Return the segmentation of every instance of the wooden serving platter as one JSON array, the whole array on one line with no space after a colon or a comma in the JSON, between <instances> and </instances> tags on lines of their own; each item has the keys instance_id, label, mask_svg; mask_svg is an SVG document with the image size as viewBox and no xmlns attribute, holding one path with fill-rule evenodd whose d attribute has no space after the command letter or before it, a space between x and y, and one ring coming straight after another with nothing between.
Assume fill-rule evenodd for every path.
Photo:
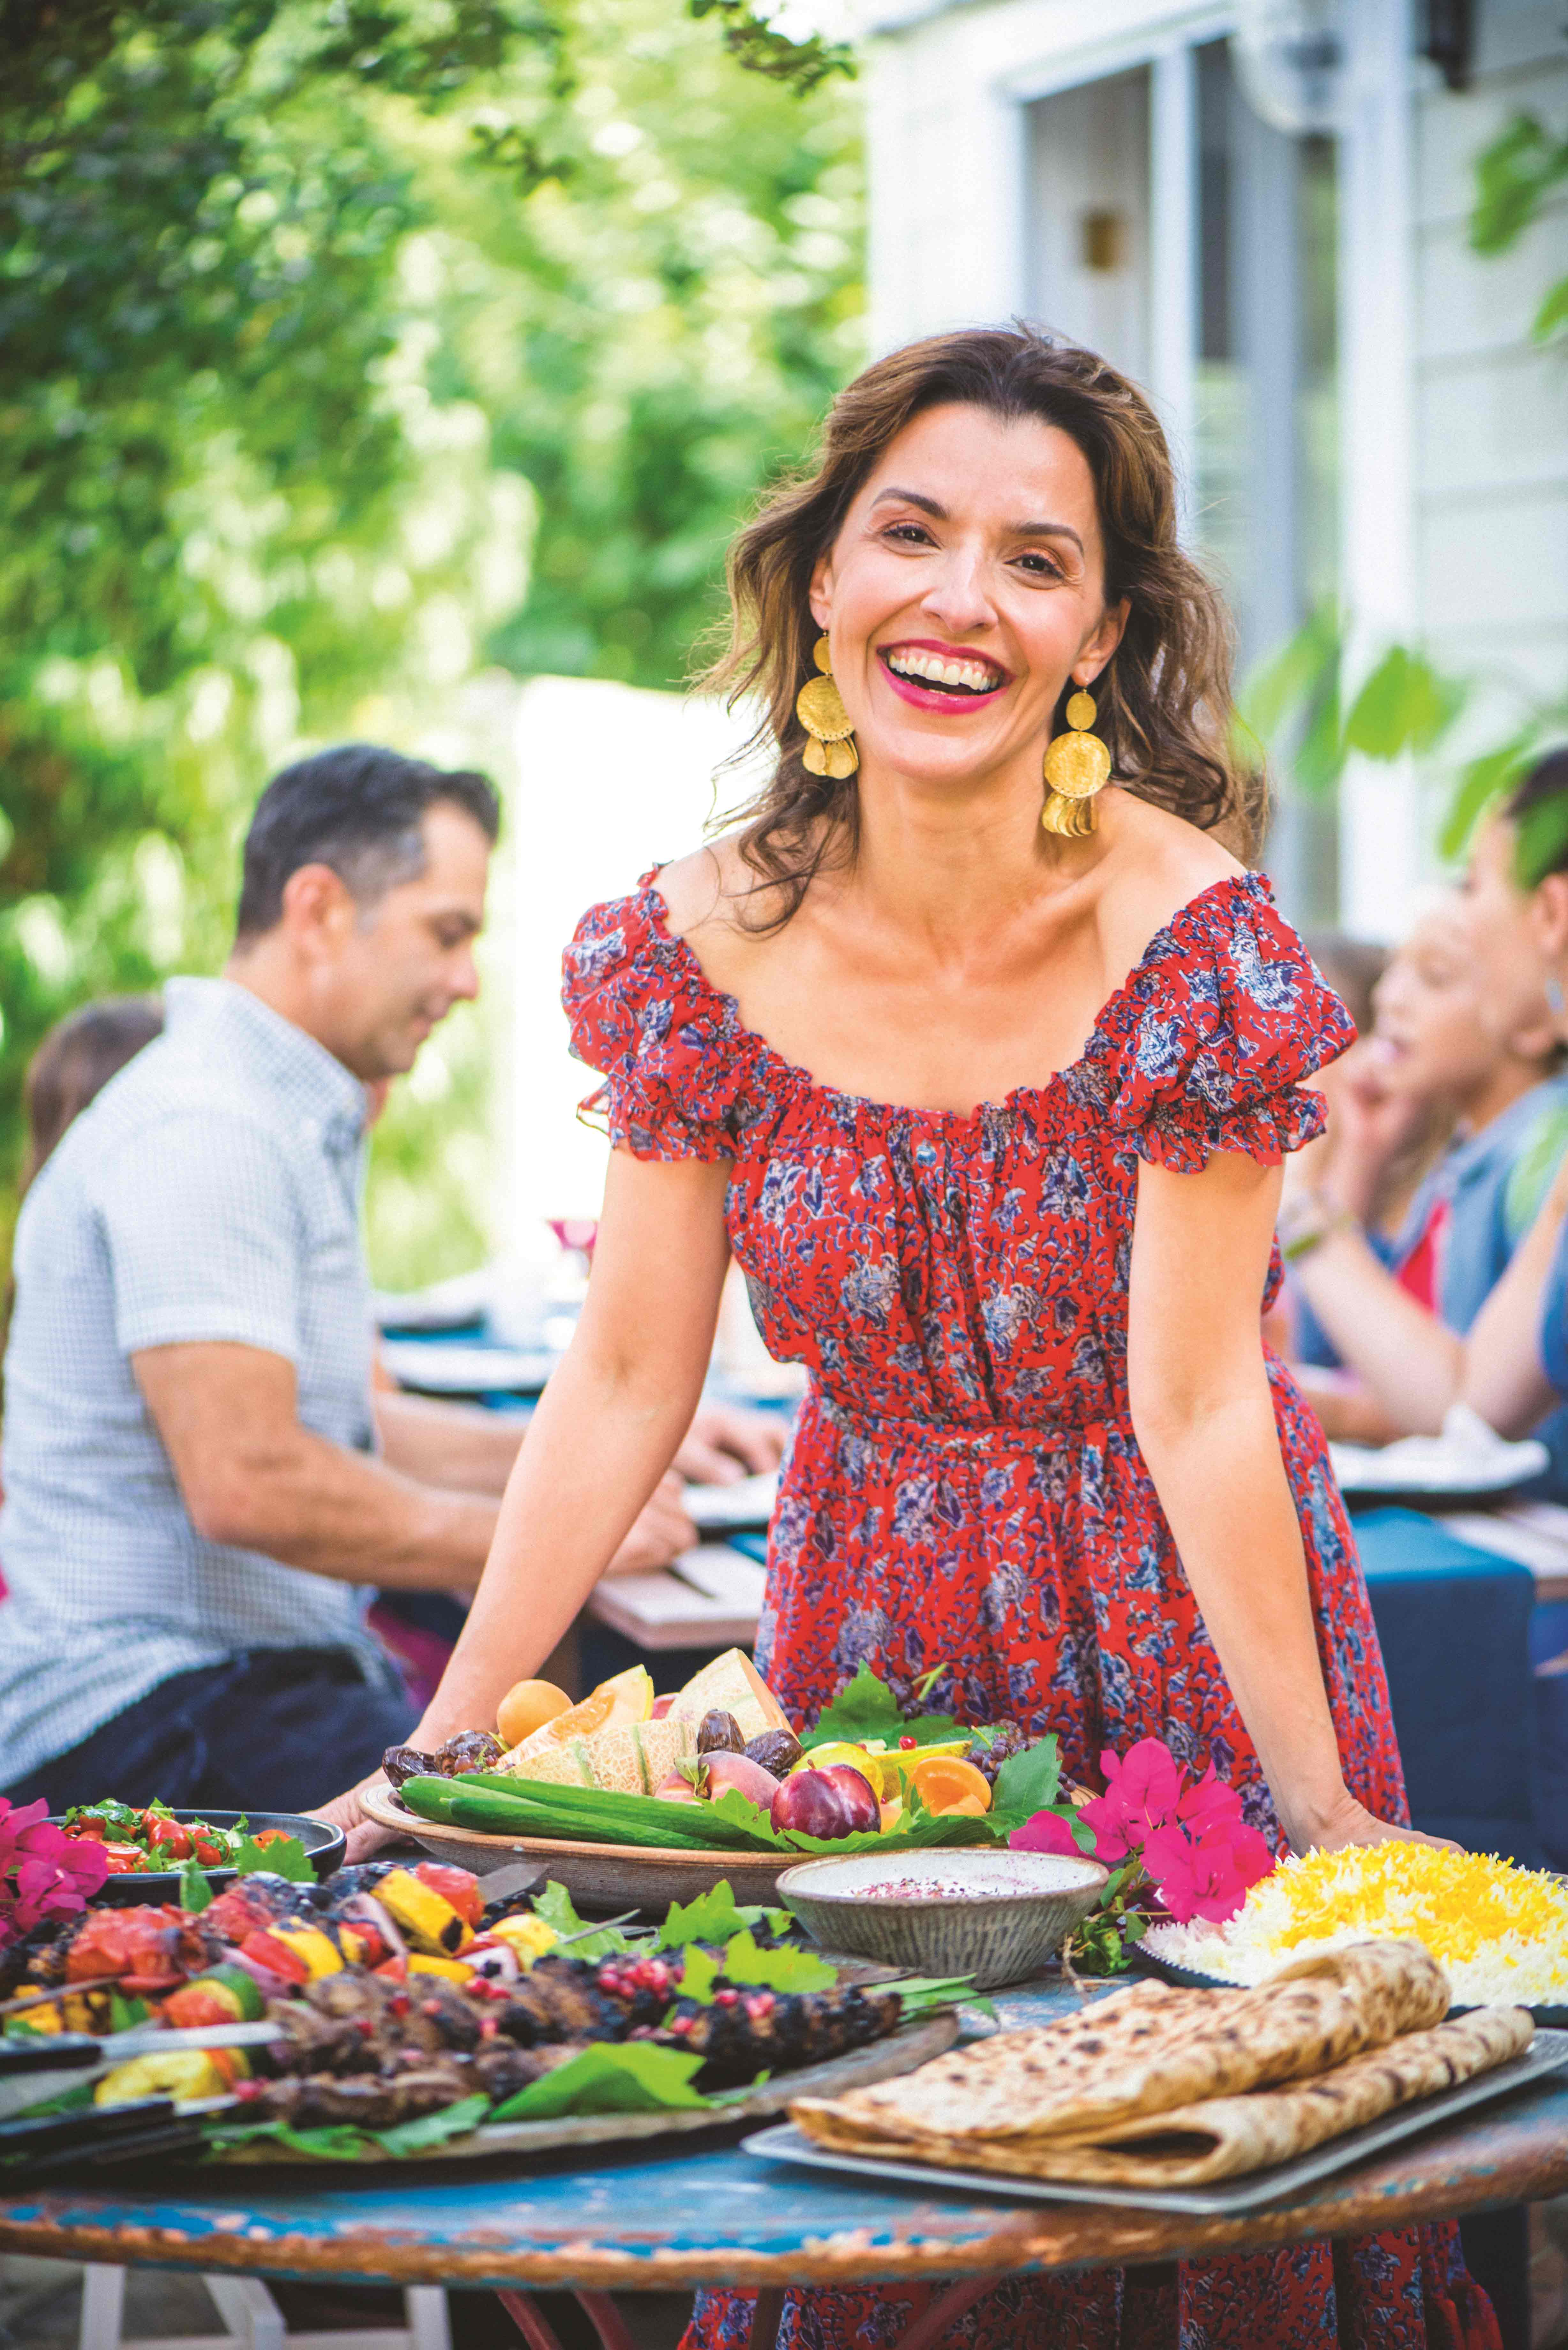
<instances>
[{"instance_id":1,"label":"wooden serving platter","mask_svg":"<svg viewBox=\"0 0 1568 2350\"><path fill-rule=\"evenodd\" d=\"M672 1900L688 1901L728 1879L740 1901L774 1902L781 1872L801 1859L796 1852L697 1851L675 1847L643 1847L493 1834L429 1822L412 1812L389 1790L374 1789L362 1797L364 1809L378 1824L419 1842L437 1860L469 1869L481 1877L501 1868L535 1861L540 1885L550 1878L564 1885L575 1903L603 1908L665 1908Z\"/></svg>"}]
</instances>

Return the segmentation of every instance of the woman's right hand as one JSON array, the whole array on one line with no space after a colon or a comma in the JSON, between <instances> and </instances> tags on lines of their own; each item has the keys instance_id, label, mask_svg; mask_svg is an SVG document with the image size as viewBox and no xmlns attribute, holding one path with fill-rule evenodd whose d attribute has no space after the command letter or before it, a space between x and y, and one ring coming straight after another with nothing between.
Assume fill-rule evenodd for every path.
<instances>
[{"instance_id":1,"label":"woman's right hand","mask_svg":"<svg viewBox=\"0 0 1568 2350\"><path fill-rule=\"evenodd\" d=\"M1326 1817L1306 1835L1289 1830L1293 1848L1301 1854L1310 1850L1339 1851L1356 1846L1373 1846L1390 1841L1419 1844L1444 1849L1460 1849L1451 1840L1423 1832L1414 1827L1383 1821L1350 1795L1346 1789Z\"/></svg>"}]
</instances>

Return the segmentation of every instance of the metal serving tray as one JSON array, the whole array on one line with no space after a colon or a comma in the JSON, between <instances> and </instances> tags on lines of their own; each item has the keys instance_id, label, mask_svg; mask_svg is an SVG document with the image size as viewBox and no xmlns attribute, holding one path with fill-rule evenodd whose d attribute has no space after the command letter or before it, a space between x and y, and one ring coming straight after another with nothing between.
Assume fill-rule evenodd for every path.
<instances>
[{"instance_id":1,"label":"metal serving tray","mask_svg":"<svg viewBox=\"0 0 1568 2350\"><path fill-rule=\"evenodd\" d=\"M1540 2031L1527 2052L1482 2075L1420 2099L1289 2162L1208 2187L1147 2189L1044 2180L838 2152L816 2145L792 2125L775 2126L744 2138L742 2149L763 2158L940 2189L950 2196L979 2192L1012 2200L1064 2201L1218 2218L1231 2217L1299 2197L1303 2190L1400 2141L1532 2083L1568 2064L1568 2031Z\"/></svg>"}]
</instances>

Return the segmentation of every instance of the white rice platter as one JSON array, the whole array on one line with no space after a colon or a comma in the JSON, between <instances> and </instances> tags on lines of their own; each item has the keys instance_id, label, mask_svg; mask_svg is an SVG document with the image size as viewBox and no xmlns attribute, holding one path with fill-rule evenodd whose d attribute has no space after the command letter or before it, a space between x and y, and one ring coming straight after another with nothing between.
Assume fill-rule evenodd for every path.
<instances>
[{"instance_id":1,"label":"white rice platter","mask_svg":"<svg viewBox=\"0 0 1568 2350\"><path fill-rule=\"evenodd\" d=\"M1158 1965L1225 1985L1253 1986L1294 1962L1370 1938L1407 1937L1421 1942L1447 1970L1456 2007L1514 2003L1535 2011L1568 2009L1568 1879L1485 1856L1401 1841L1290 1858L1250 1889L1242 1908L1224 1925L1162 1923L1147 1930L1139 1948Z\"/></svg>"}]
</instances>

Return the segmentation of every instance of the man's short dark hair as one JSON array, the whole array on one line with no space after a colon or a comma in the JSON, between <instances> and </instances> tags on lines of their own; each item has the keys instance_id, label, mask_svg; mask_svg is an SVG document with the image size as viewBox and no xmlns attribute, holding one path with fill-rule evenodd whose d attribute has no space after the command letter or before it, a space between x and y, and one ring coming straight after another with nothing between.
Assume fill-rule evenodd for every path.
<instances>
[{"instance_id":1,"label":"man's short dark hair","mask_svg":"<svg viewBox=\"0 0 1568 2350\"><path fill-rule=\"evenodd\" d=\"M498 838L501 803L492 783L475 771L448 771L379 746L348 743L298 761L273 778L259 799L245 841L236 934L242 943L273 929L281 918L285 886L293 873L308 864L325 864L337 873L362 907L371 906L396 883L416 878L424 868L423 816L433 805L449 804L467 814L492 844Z\"/></svg>"}]
</instances>

